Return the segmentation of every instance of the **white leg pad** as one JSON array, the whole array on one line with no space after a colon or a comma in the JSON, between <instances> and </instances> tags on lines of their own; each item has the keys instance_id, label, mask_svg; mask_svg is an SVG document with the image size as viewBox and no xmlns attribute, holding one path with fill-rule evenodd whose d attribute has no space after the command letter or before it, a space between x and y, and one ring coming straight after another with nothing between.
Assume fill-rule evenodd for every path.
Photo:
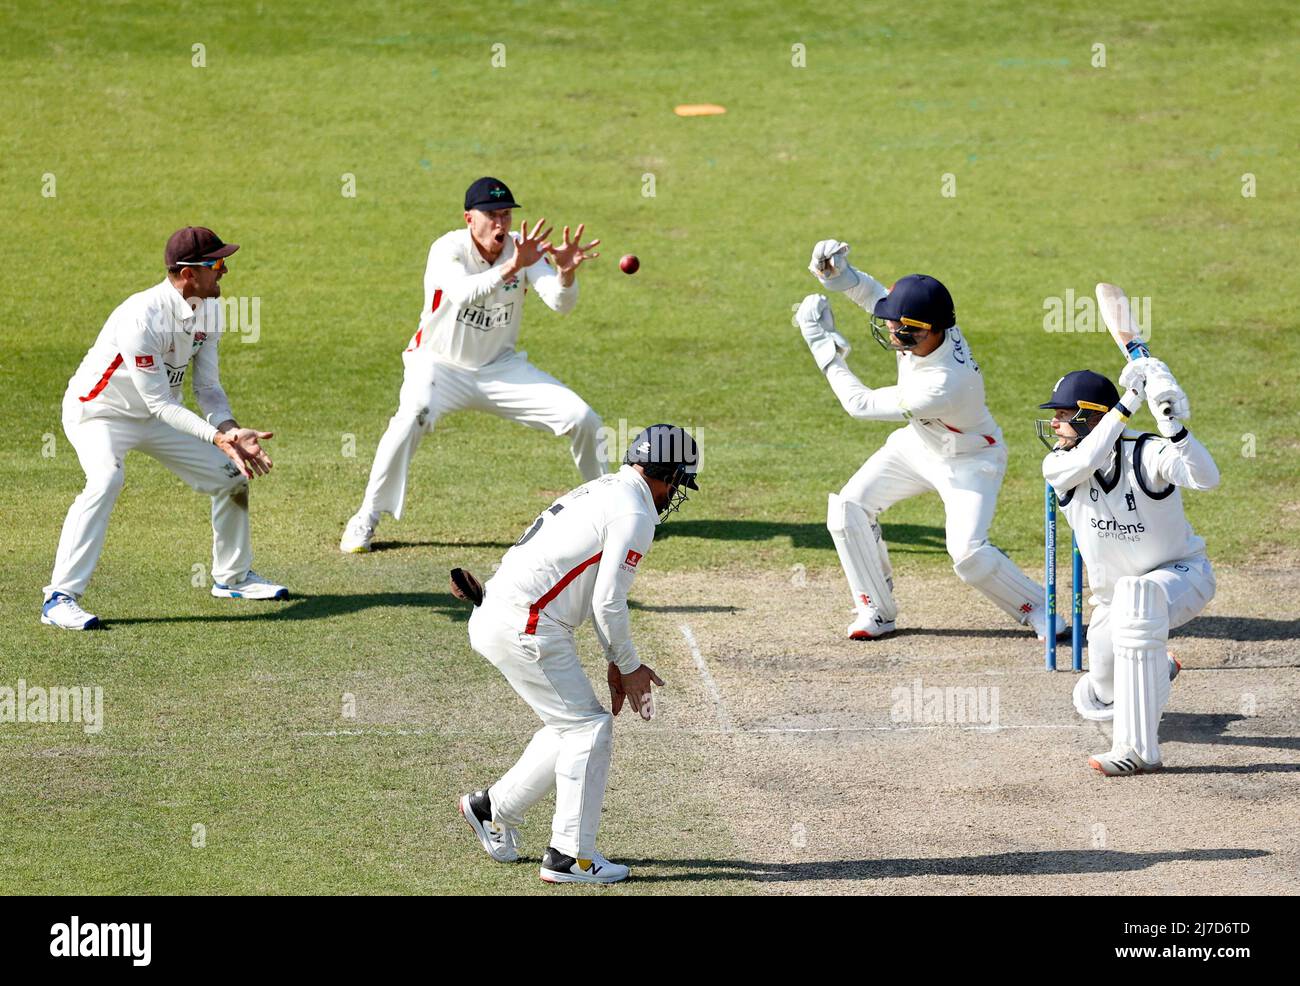
<instances>
[{"instance_id":1,"label":"white leg pad","mask_svg":"<svg viewBox=\"0 0 1300 986\"><path fill-rule=\"evenodd\" d=\"M1041 609L1045 594L1043 587L1030 579L1000 550L987 543L977 548L954 564L954 570L960 579L973 587L1022 624L1029 624L1033 614Z\"/></svg>"},{"instance_id":2,"label":"white leg pad","mask_svg":"<svg viewBox=\"0 0 1300 986\"><path fill-rule=\"evenodd\" d=\"M837 494L830 494L828 502L827 526L833 540L857 607L860 611L868 607L886 622L893 622L898 615L893 593L892 567L881 531L860 505Z\"/></svg>"},{"instance_id":3,"label":"white leg pad","mask_svg":"<svg viewBox=\"0 0 1300 986\"><path fill-rule=\"evenodd\" d=\"M1123 577L1117 581L1112 599L1111 630L1114 659L1114 725L1113 750L1129 748L1149 764L1161 763L1157 732L1160 717L1170 693L1167 641L1169 629L1168 601L1164 591L1156 582L1142 577Z\"/></svg>"}]
</instances>

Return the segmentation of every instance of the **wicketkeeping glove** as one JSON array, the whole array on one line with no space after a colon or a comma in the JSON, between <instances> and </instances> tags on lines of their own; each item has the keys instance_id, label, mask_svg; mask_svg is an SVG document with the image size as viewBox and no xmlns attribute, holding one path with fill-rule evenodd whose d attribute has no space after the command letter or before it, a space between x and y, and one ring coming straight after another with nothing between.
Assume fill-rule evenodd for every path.
<instances>
[{"instance_id":1,"label":"wicketkeeping glove","mask_svg":"<svg viewBox=\"0 0 1300 986\"><path fill-rule=\"evenodd\" d=\"M852 350L847 340L835 329L834 319L827 300L824 295L814 294L806 297L796 312L795 321L811 351L819 369L824 371L838 354L846 354Z\"/></svg>"},{"instance_id":2,"label":"wicketkeeping glove","mask_svg":"<svg viewBox=\"0 0 1300 986\"><path fill-rule=\"evenodd\" d=\"M820 241L814 246L809 266L809 270L827 290L842 291L852 287L857 283L857 277L847 260L849 244L833 239Z\"/></svg>"}]
</instances>

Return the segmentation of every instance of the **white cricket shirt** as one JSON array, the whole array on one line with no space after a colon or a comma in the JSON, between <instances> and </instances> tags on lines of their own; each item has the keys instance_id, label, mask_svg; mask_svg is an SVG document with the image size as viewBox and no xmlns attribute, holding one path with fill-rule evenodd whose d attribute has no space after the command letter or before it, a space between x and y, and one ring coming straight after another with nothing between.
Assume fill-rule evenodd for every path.
<instances>
[{"instance_id":1,"label":"white cricket shirt","mask_svg":"<svg viewBox=\"0 0 1300 986\"><path fill-rule=\"evenodd\" d=\"M847 413L860 420L906 420L930 450L946 458L979 452L1003 444L1002 432L986 406L983 376L958 326L946 329L944 342L933 352L921 358L909 352L896 352L897 385L872 389L865 386L848 367L840 354L825 369L828 380ZM870 313L878 300L887 296L888 290L864 272L851 268L858 278L858 284L842 293Z\"/></svg>"},{"instance_id":2,"label":"white cricket shirt","mask_svg":"<svg viewBox=\"0 0 1300 986\"><path fill-rule=\"evenodd\" d=\"M514 254L518 233L510 233L496 262L490 264L478 250L467 227L446 233L431 245L424 280L425 303L418 328L406 351L469 368L479 368L515 350L519 334L524 299L530 285L548 306L562 315L570 312L578 300L577 280L567 287L561 283L559 275L544 257L506 281L503 270Z\"/></svg>"},{"instance_id":3,"label":"white cricket shirt","mask_svg":"<svg viewBox=\"0 0 1300 986\"><path fill-rule=\"evenodd\" d=\"M221 332L222 309L216 299L206 299L199 315L167 278L153 287L130 296L111 313L96 340L70 380L64 405L80 407L80 421L92 418L145 419L154 416L177 429L211 443L217 424L234 417L219 379L217 347ZM207 417L206 421L183 405L181 394L186 371L193 362L192 386L195 397Z\"/></svg>"},{"instance_id":4,"label":"white cricket shirt","mask_svg":"<svg viewBox=\"0 0 1300 986\"><path fill-rule=\"evenodd\" d=\"M493 603L503 603L518 610L521 633L536 633L539 621L554 621L572 632L590 616L606 654L627 675L641 665L631 637L627 595L641 562L650 549L659 519L648 484L636 470L625 464L618 471L591 481L563 496L539 516L504 557L500 567L484 589Z\"/></svg>"}]
</instances>

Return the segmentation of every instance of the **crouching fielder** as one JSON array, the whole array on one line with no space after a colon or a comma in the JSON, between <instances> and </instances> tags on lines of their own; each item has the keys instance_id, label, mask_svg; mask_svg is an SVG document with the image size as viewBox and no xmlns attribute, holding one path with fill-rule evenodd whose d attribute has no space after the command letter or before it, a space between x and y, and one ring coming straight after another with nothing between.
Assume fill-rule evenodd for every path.
<instances>
[{"instance_id":1,"label":"crouching fielder","mask_svg":"<svg viewBox=\"0 0 1300 986\"><path fill-rule=\"evenodd\" d=\"M1074 688L1074 705L1083 718L1100 721L1113 719L1113 749L1090 758L1090 766L1107 776L1142 773L1162 766L1156 731L1179 666L1167 656L1168 631L1196 617L1214 596L1216 582L1201 538L1194 535L1182 508L1180 489L1209 490L1218 485L1219 473L1210 455L1181 422L1190 415L1186 397L1162 362L1145 357L1128 364L1119 378L1124 397L1107 378L1085 369L1063 376L1042 408L1056 411L1052 420L1038 422L1038 433L1051 450L1043 462L1043 475L1056 491L1061 508L1077 538L1095 608L1088 626L1089 671ZM1148 376L1154 391L1148 398L1161 435L1132 433L1124 429L1129 416L1141 405ZM1164 402L1173 405L1169 418L1156 411Z\"/></svg>"},{"instance_id":2,"label":"crouching fielder","mask_svg":"<svg viewBox=\"0 0 1300 986\"><path fill-rule=\"evenodd\" d=\"M528 809L554 788L556 800L550 843L542 859L540 877L550 883L613 883L628 878L629 867L607 860L596 851L596 840L613 746L612 723L626 699L646 721L653 717L651 686L664 684L650 667L641 662L631 638L627 596L640 563L651 546L657 524L686 500L686 489L697 489L698 448L682 428L661 424L646 429L633 440L620 470L587 483L562 497L539 516L504 557L499 570L484 588L463 569L452 570L453 593L476 604L469 622L470 645L496 667L543 722L517 763L491 787L460 798L460 811L489 855L500 863L518 860L516 831ZM607 676L613 711L605 711L582 667L575 645L574 630L590 617L608 661Z\"/></svg>"},{"instance_id":3,"label":"crouching fielder","mask_svg":"<svg viewBox=\"0 0 1300 986\"><path fill-rule=\"evenodd\" d=\"M836 494L830 494L827 523L852 593L858 616L848 628L849 639L876 639L896 629L891 562L877 519L881 511L906 498L937 491L945 507L946 546L957 575L1021 624L1031 625L1042 639L1047 615L1040 610L1044 591L987 539L1007 461L1001 430L985 406L983 377L955 321L954 303L947 289L932 276L915 274L901 278L890 290L846 262L847 245L830 239L815 245L810 269L828 290L839 291L872 314L872 335L881 346L896 353L897 385L872 389L862 384L843 361L851 347L837 331L825 296L809 295L795 317L817 363L846 411L859 420L906 421Z\"/></svg>"}]
</instances>

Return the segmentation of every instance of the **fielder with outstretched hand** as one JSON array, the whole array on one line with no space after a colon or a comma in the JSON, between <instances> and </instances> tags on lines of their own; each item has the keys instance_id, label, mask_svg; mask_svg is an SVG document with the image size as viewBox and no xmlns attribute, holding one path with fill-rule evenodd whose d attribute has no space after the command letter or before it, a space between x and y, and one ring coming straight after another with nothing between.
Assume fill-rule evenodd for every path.
<instances>
[{"instance_id":1,"label":"fielder with outstretched hand","mask_svg":"<svg viewBox=\"0 0 1300 986\"><path fill-rule=\"evenodd\" d=\"M367 553L383 513L402 516L410 462L419 444L443 415L462 410L483 411L568 438L574 461L585 481L604 474L608 468L599 439L602 420L580 396L529 361L526 352L516 350L526 294L531 290L550 308L563 316L574 308L578 300L577 269L600 255L593 250L600 240L580 243L585 226L579 224L571 237L566 225L557 243L548 239L551 229L543 218L512 232L516 203L508 187L496 178L482 177L469 186L464 197L464 226L440 236L430 247L424 279L424 306L418 327L403 355L404 377L398 408L379 442L359 510L347 522L339 547L345 553Z\"/></svg>"},{"instance_id":2,"label":"fielder with outstretched hand","mask_svg":"<svg viewBox=\"0 0 1300 986\"><path fill-rule=\"evenodd\" d=\"M238 248L204 227L185 227L172 234L165 248L166 277L159 284L131 296L113 311L67 387L62 406L63 427L85 473L86 485L69 510L62 529L50 584L45 587L41 622L64 629L82 630L99 626L99 618L81 608L79 600L88 586L104 544L109 518L124 481L124 460L128 451L137 450L159 461L193 488L211 496L213 540L212 595L227 598L283 599L288 589L253 573L248 504L248 480L268 473L272 464L261 444L273 434L237 425L219 378L217 349L223 327L218 299L228 259ZM186 408L181 400L183 381L192 364L192 388L204 417Z\"/></svg>"},{"instance_id":3,"label":"fielder with outstretched hand","mask_svg":"<svg viewBox=\"0 0 1300 986\"><path fill-rule=\"evenodd\" d=\"M1187 398L1163 362L1145 357L1127 364L1120 376L1123 397L1106 377L1087 369L1072 372L1059 379L1050 399L1039 407L1055 411L1053 419L1037 421L1038 435L1050 449L1042 464L1043 475L1056 492L1060 507L1076 536L1094 606L1087 632L1089 670L1074 687L1074 705L1084 719L1114 722L1112 750L1089 758L1091 767L1108 777L1157 770L1162 764L1157 735L1159 721L1180 665L1167 652L1168 631L1196 617L1215 595L1215 578L1202 541L1186 521L1180 489L1209 490L1219 485L1219 472L1209 452L1189 433L1184 423L1190 414ZM1160 390L1148 400L1161 434L1142 434L1125 430L1129 417L1141 406L1148 379ZM1171 406L1170 416L1159 413L1158 404Z\"/></svg>"},{"instance_id":4,"label":"fielder with outstretched hand","mask_svg":"<svg viewBox=\"0 0 1300 986\"><path fill-rule=\"evenodd\" d=\"M845 410L856 419L905 422L837 494L830 494L827 523L852 593L857 616L848 629L849 639L874 639L894 631L897 613L889 555L877 519L881 512L902 499L936 491L944 502L946 543L956 574L1021 624L1032 626L1042 640L1047 621L1041 605L1045 591L990 542L987 536L1008 458L1001 431L985 405L983 377L956 322L953 300L945 287L933 277L916 273L902 278L889 290L847 262L848 244L826 239L815 245L809 268L827 290L840 292L871 314L872 333L879 345L896 353L897 385L872 389L864 385L844 362L850 346L836 328L825 296L808 295L799 308L795 319L817 363Z\"/></svg>"}]
</instances>

